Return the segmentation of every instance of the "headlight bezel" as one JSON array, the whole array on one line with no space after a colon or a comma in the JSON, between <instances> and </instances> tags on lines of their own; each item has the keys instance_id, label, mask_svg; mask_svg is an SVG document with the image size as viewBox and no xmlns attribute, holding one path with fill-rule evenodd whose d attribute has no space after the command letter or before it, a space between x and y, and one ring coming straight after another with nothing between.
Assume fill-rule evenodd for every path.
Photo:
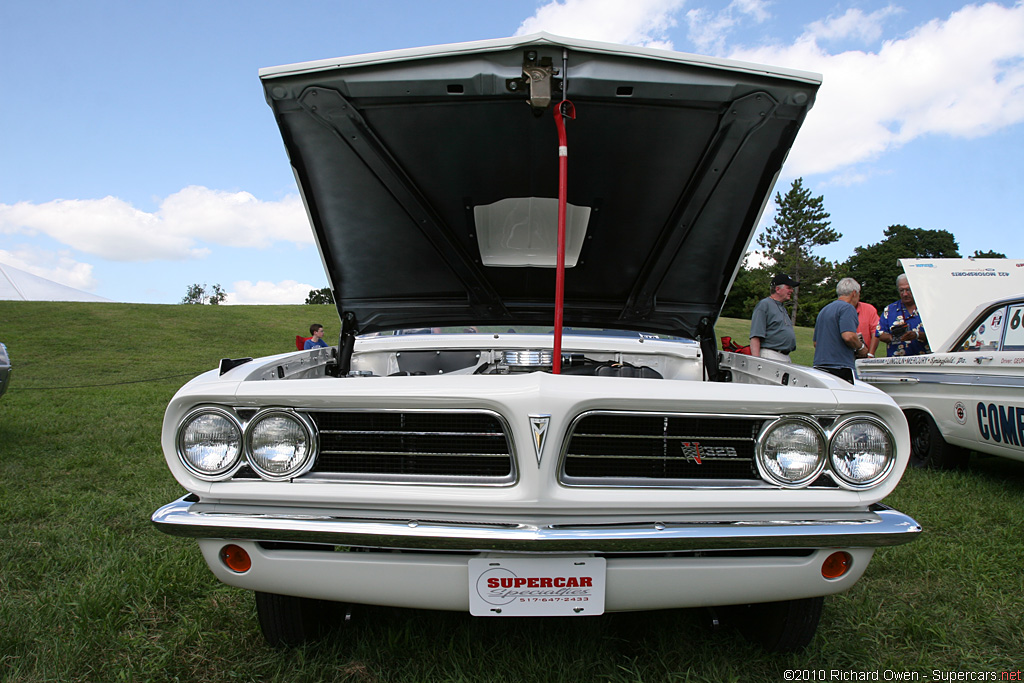
<instances>
[{"instance_id":1,"label":"headlight bezel","mask_svg":"<svg viewBox=\"0 0 1024 683\"><path fill-rule=\"evenodd\" d=\"M274 407L269 407L260 410L246 422L243 433L243 450L246 461L251 469L262 479L268 481L287 481L303 475L313 467L319 453L319 440L315 427L309 418L302 413L290 408ZM282 416L295 422L301 427L305 434L308 445L307 452L299 465L291 468L285 472L273 472L260 465L255 457L252 441L255 429L263 420L278 416Z\"/></svg>"},{"instance_id":2,"label":"headlight bezel","mask_svg":"<svg viewBox=\"0 0 1024 683\"><path fill-rule=\"evenodd\" d=\"M241 419L232 410L218 406L209 406L205 405L195 407L186 413L179 422L176 430L175 439L176 453L180 462L190 475L204 481L221 481L231 478L245 463L244 450L244 429ZM237 450L230 465L220 468L215 471L209 471L196 467L185 454L186 448L184 441L186 430L195 420L204 415L212 415L226 419L236 432L238 445Z\"/></svg>"},{"instance_id":3,"label":"headlight bezel","mask_svg":"<svg viewBox=\"0 0 1024 683\"><path fill-rule=\"evenodd\" d=\"M892 431L884 421L872 415L855 413L843 416L834 423L829 431L828 438L827 452L828 470L833 479L840 487L855 491L867 490L877 486L887 479L895 467L898 456L897 446L895 436ZM836 439L843 431L855 423L865 423L870 424L878 428L888 442L890 455L887 463L880 473L870 479L863 482L852 481L843 476L834 459L834 446Z\"/></svg>"},{"instance_id":4,"label":"headlight bezel","mask_svg":"<svg viewBox=\"0 0 1024 683\"><path fill-rule=\"evenodd\" d=\"M797 489L806 488L821 476L828 460L829 438L820 424L809 416L787 414L770 421L763 426L757 440L755 459L758 472L763 480L777 486L788 489ZM817 437L819 448L816 465L810 473L797 480L788 480L776 475L766 463L766 449L769 436L778 429L789 424L797 424L809 427Z\"/></svg>"}]
</instances>

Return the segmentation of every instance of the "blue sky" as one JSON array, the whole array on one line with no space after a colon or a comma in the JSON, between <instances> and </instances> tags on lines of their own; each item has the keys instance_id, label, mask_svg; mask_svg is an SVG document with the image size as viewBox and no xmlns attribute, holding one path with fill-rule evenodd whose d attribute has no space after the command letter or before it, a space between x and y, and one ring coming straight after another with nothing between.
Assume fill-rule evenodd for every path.
<instances>
[{"instance_id":1,"label":"blue sky","mask_svg":"<svg viewBox=\"0 0 1024 683\"><path fill-rule=\"evenodd\" d=\"M964 255L991 248L1024 259L1024 4L1017 2L750 0L464 0L348 2L191 1L176 2L8 0L0 8L0 263L117 301L177 303L191 283L220 283L233 303L300 303L309 289L327 285L283 148L256 74L260 67L392 49L503 37L542 30L562 35L743 59L822 73L825 82L775 190L784 192L797 175L823 201L843 239L819 253L842 261L858 246L878 242L889 224L951 231ZM770 223L774 209L769 206L761 223Z\"/></svg>"}]
</instances>

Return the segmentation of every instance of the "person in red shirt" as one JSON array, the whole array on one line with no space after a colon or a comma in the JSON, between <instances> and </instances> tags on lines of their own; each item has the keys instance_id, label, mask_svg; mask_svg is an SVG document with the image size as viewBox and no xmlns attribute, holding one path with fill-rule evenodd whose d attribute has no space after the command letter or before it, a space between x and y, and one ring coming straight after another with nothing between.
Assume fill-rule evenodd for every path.
<instances>
[{"instance_id":1,"label":"person in red shirt","mask_svg":"<svg viewBox=\"0 0 1024 683\"><path fill-rule=\"evenodd\" d=\"M875 335L875 330L879 320L879 315L875 307L864 302L860 302L856 305L859 322L857 331L868 348L869 357L873 356L876 348L879 343L879 339Z\"/></svg>"}]
</instances>

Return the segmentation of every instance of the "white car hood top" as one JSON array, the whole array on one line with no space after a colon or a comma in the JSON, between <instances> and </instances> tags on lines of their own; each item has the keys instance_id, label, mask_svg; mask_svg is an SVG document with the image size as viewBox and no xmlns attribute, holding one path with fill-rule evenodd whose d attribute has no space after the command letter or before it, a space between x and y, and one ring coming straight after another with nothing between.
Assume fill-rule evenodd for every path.
<instances>
[{"instance_id":1,"label":"white car hood top","mask_svg":"<svg viewBox=\"0 0 1024 683\"><path fill-rule=\"evenodd\" d=\"M933 352L948 352L957 340L989 304L996 301L1024 294L1024 260L1002 259L900 259L913 292L931 348Z\"/></svg>"},{"instance_id":2,"label":"white car hood top","mask_svg":"<svg viewBox=\"0 0 1024 683\"><path fill-rule=\"evenodd\" d=\"M555 222L558 192L559 143L554 116L565 82L577 116L568 123L568 223L564 319L567 326L629 329L693 337L703 321L714 322L796 134L814 100L821 78L815 74L658 50L572 40L539 34L517 38L396 51L264 69L259 73L299 184L340 313L365 332L405 327L480 325L550 325L553 319Z\"/></svg>"}]
</instances>

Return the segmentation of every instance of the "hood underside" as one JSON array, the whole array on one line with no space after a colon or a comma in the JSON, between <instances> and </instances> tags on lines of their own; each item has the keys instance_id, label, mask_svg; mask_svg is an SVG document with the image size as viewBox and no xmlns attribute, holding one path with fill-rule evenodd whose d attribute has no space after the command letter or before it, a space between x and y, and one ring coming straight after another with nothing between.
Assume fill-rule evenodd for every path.
<instances>
[{"instance_id":1,"label":"hood underside","mask_svg":"<svg viewBox=\"0 0 1024 683\"><path fill-rule=\"evenodd\" d=\"M263 69L260 76L284 140L341 314L353 314L362 333L406 327L476 325L551 325L554 313L559 143L553 111L565 94L575 107L576 119L567 121L568 205L564 319L567 326L630 329L693 337L702 318L715 320L798 128L812 104L821 78L811 74L656 50L538 36L409 50Z\"/></svg>"}]
</instances>

